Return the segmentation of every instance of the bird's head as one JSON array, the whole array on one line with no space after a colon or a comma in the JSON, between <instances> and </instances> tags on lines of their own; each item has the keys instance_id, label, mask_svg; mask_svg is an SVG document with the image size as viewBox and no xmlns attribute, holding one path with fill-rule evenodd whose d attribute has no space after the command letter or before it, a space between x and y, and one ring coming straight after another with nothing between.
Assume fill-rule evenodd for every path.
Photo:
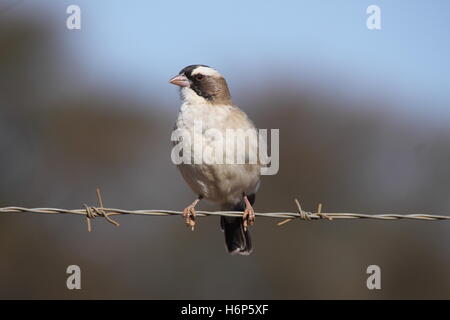
<instances>
[{"instance_id":1,"label":"bird's head","mask_svg":"<svg viewBox=\"0 0 450 320\"><path fill-rule=\"evenodd\" d=\"M191 65L182 69L177 76L173 77L169 82L180 87L181 96L184 102L192 104L201 104L228 105L232 104L230 93L225 79L218 71L210 67L203 65Z\"/></svg>"}]
</instances>

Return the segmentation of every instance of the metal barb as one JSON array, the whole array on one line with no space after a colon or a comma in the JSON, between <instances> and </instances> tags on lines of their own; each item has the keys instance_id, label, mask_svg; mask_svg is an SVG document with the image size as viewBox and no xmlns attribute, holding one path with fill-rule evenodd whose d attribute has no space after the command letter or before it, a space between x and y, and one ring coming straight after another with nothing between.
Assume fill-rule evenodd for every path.
<instances>
[{"instance_id":1,"label":"metal barb","mask_svg":"<svg viewBox=\"0 0 450 320\"><path fill-rule=\"evenodd\" d=\"M109 222L113 224L117 227L121 225L115 221L111 218L110 218L108 213L104 210L104 207L102 198L100 188L96 188L96 194L99 207L89 206L85 204L83 204L84 210L85 208L85 213L87 225L88 232L92 232L92 227L91 220L95 219L97 217L103 217Z\"/></svg>"}]
</instances>

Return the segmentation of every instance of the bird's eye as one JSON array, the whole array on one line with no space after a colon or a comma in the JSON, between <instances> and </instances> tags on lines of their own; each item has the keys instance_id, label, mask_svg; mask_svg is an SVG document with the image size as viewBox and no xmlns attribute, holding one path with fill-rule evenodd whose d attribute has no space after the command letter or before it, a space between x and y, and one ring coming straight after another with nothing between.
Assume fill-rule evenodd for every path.
<instances>
[{"instance_id":1,"label":"bird's eye","mask_svg":"<svg viewBox=\"0 0 450 320\"><path fill-rule=\"evenodd\" d=\"M199 80L201 80L205 77L201 74L197 74L199 75L196 75L196 79Z\"/></svg>"}]
</instances>

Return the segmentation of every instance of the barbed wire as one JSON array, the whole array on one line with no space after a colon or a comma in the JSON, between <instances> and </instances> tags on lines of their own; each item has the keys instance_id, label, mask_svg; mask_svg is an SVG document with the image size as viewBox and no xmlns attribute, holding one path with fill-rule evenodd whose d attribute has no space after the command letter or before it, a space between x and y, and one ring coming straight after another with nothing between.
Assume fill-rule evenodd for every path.
<instances>
[{"instance_id":1,"label":"barbed wire","mask_svg":"<svg viewBox=\"0 0 450 320\"><path fill-rule=\"evenodd\" d=\"M168 216L183 215L183 211L149 209L151 210L129 210L104 207L100 189L97 189L97 196L99 207L84 204L82 209L35 208L28 208L13 206L0 208L0 213L23 213L46 214L72 214L85 216L89 232L92 230L91 221L97 217L102 217L116 226L121 225L110 217L118 215ZM317 212L311 212L303 210L298 200L294 198L294 202L297 208L297 212L271 212L261 213L255 212L255 216L270 218L284 219L276 224L280 226L288 222L298 219L307 221L324 219L329 221L337 219L361 219L384 220L410 220L429 221L450 220L450 216L429 214L373 214L351 213L328 213L322 212L322 204L318 205ZM219 216L242 217L243 213L239 211L199 211L196 211L196 217L215 216Z\"/></svg>"}]
</instances>

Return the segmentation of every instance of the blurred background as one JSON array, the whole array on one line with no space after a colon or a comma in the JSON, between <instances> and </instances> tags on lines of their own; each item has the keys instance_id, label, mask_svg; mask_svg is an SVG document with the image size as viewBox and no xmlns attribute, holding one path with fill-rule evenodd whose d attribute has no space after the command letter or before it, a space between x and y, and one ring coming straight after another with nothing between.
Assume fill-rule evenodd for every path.
<instances>
[{"instance_id":1,"label":"blurred background","mask_svg":"<svg viewBox=\"0 0 450 320\"><path fill-rule=\"evenodd\" d=\"M293 199L298 196L305 210L314 210L321 201L326 212L397 213L421 213L450 214L450 5L448 1L403 0L291 1L176 1L0 0L0 206L79 208L85 203L96 205L95 188L100 186L106 206L128 209L182 209L195 198L170 159L170 136L180 103L177 89L166 81L186 65L201 63L215 67L228 79L234 102L246 111L259 128L280 128L280 171L276 176L264 176L255 207L257 211L295 211ZM181 217L118 217L119 229L101 219L93 220L93 232L88 233L83 217L63 215L0 214L0 298L125 299L450 299L450 226L448 222L387 221L294 221L279 228L274 219L259 218L251 231L255 250L249 257L227 255L217 217L201 218L194 233L185 227ZM66 268L73 263L81 267L83 289L70 291L66 287ZM366 268L373 263L381 267L382 290L366 289ZM366 8L373 3L381 7L381 31L366 29ZM81 7L81 30L66 29L67 7L73 3ZM200 208L215 209L204 202Z\"/></svg>"}]
</instances>

